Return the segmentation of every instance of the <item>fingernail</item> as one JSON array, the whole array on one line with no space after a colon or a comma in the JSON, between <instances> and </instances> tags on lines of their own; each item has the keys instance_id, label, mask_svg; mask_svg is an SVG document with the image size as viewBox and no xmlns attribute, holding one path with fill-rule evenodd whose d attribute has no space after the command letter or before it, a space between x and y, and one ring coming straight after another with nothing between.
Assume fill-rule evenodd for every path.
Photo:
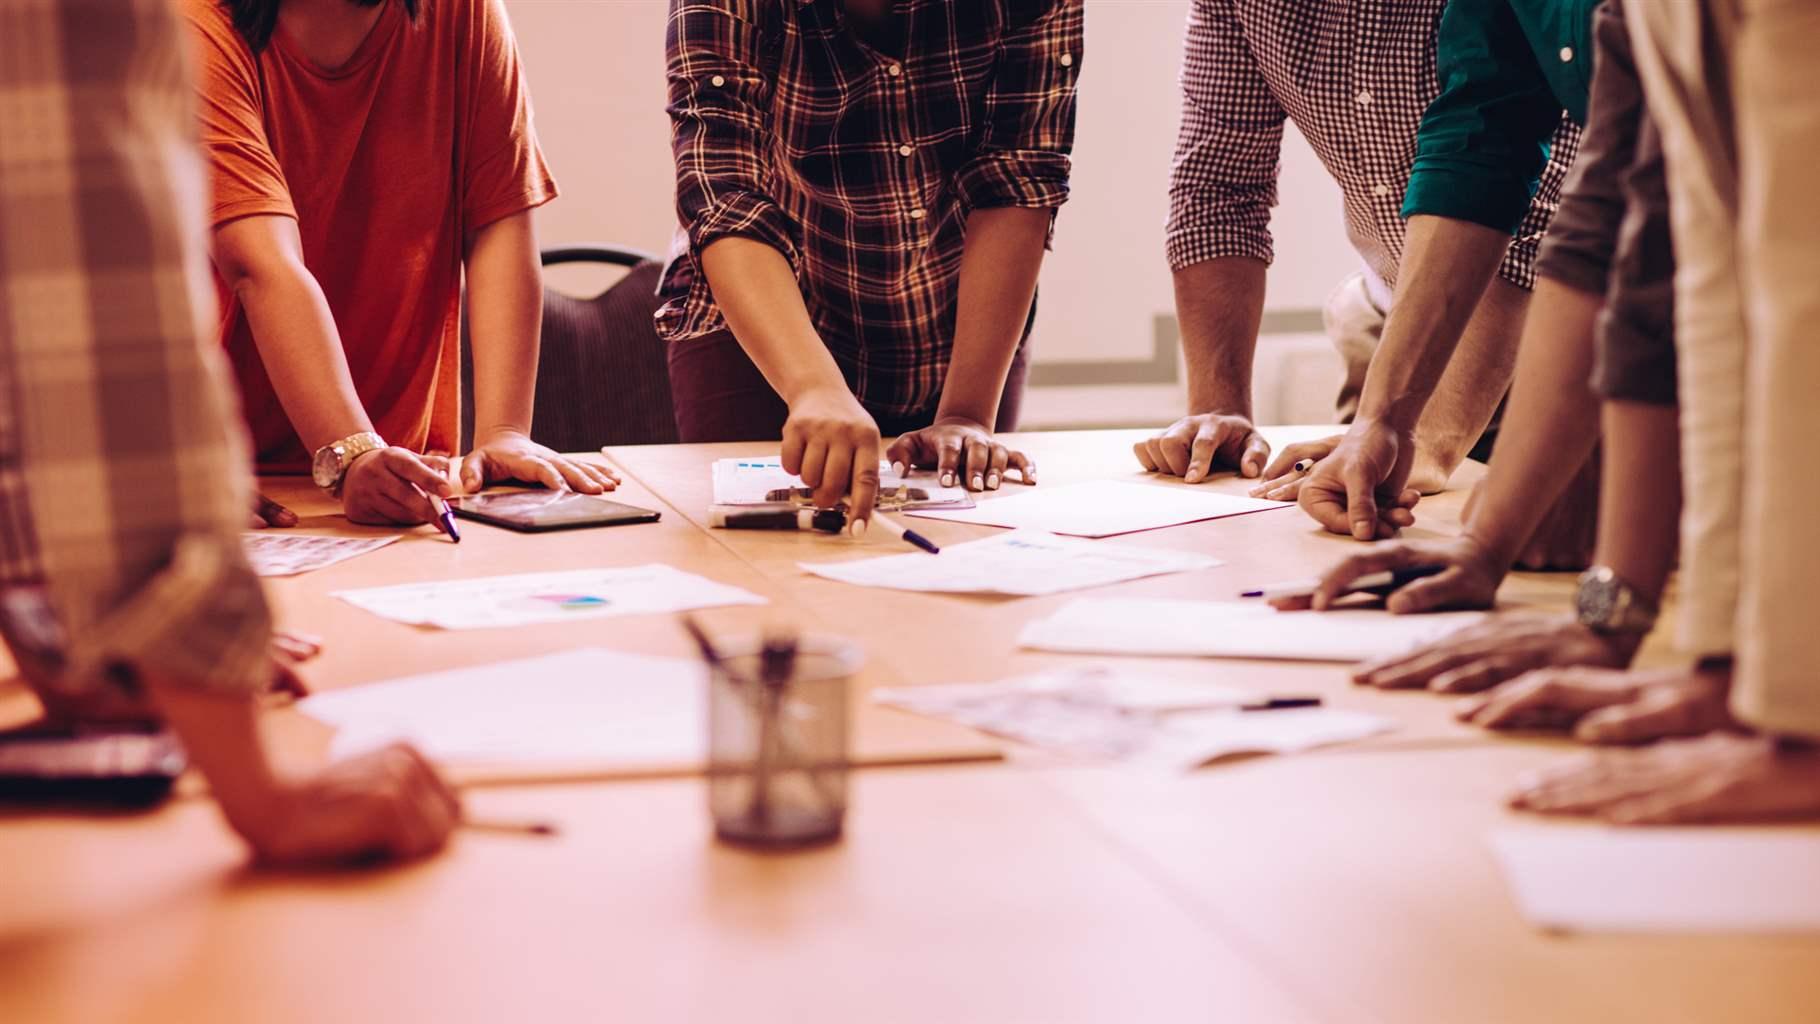
<instances>
[{"instance_id":1,"label":"fingernail","mask_svg":"<svg viewBox=\"0 0 1820 1024\"><path fill-rule=\"evenodd\" d=\"M945 487L950 487L954 486L954 474L950 472L944 472L941 477L941 485Z\"/></svg>"},{"instance_id":2,"label":"fingernail","mask_svg":"<svg viewBox=\"0 0 1820 1024\"><path fill-rule=\"evenodd\" d=\"M869 524L869 520L865 519L854 519L849 527L851 535L856 538L863 538L867 531Z\"/></svg>"},{"instance_id":3,"label":"fingernail","mask_svg":"<svg viewBox=\"0 0 1820 1024\"><path fill-rule=\"evenodd\" d=\"M984 485L982 477L976 474L972 480L972 488L975 490L979 490L984 489Z\"/></svg>"},{"instance_id":4,"label":"fingernail","mask_svg":"<svg viewBox=\"0 0 1820 1024\"><path fill-rule=\"evenodd\" d=\"M1000 486L1000 476L996 473L991 473L987 479L987 489L997 490Z\"/></svg>"},{"instance_id":5,"label":"fingernail","mask_svg":"<svg viewBox=\"0 0 1820 1024\"><path fill-rule=\"evenodd\" d=\"M1185 481L1191 483L1196 483L1200 481L1202 474L1198 469L1191 469L1185 477Z\"/></svg>"},{"instance_id":6,"label":"fingernail","mask_svg":"<svg viewBox=\"0 0 1820 1024\"><path fill-rule=\"evenodd\" d=\"M902 477L907 476L907 469L905 463L900 461L893 463L892 467L893 471L897 476Z\"/></svg>"}]
</instances>

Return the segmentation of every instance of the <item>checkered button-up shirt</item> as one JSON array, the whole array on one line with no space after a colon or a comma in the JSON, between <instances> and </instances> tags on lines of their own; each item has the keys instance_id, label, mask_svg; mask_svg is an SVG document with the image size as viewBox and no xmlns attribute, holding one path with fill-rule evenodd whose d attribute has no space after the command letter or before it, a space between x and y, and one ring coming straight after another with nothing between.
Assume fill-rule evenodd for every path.
<instances>
[{"instance_id":1,"label":"checkered button-up shirt","mask_svg":"<svg viewBox=\"0 0 1820 1024\"><path fill-rule=\"evenodd\" d=\"M1167 251L1173 269L1222 256L1273 258L1269 213L1278 200L1277 179L1284 122L1292 120L1342 189L1348 236L1370 272L1393 286L1406 238L1402 207L1423 114L1440 90L1436 67L1438 25L1447 0L1197 0L1190 16L1183 76L1184 110L1172 176ZM1563 118L1538 190L1502 266L1501 277L1526 289L1533 285L1533 263L1577 146L1578 129Z\"/></svg>"},{"instance_id":2,"label":"checkered button-up shirt","mask_svg":"<svg viewBox=\"0 0 1820 1024\"><path fill-rule=\"evenodd\" d=\"M888 54L865 44L843 25L840 0L672 0L666 45L680 231L662 286L658 330L674 343L726 327L698 260L703 247L724 236L745 236L773 246L793 263L811 318L862 402L877 415L926 412L937 402L949 363L965 224L970 209L995 207L1058 208L1067 198L1075 114L1075 84L1083 53L1082 0L900 0L894 5L903 52Z\"/></svg>"},{"instance_id":3,"label":"checkered button-up shirt","mask_svg":"<svg viewBox=\"0 0 1820 1024\"><path fill-rule=\"evenodd\" d=\"M59 696L86 695L116 685L128 699L138 673L221 690L252 689L268 680L270 612L238 540L250 509L247 448L212 325L201 209L203 185L180 28L167 0L0 0L0 629L34 688Z\"/></svg>"}]
</instances>

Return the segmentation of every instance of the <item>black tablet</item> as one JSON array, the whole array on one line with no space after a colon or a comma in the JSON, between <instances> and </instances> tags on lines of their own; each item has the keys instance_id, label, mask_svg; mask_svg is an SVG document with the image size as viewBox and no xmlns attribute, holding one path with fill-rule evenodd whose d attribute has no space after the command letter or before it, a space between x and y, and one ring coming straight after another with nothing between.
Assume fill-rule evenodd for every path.
<instances>
[{"instance_id":1,"label":"black tablet","mask_svg":"<svg viewBox=\"0 0 1820 1024\"><path fill-rule=\"evenodd\" d=\"M524 491L516 492L461 496L450 501L451 510L459 517L523 532L538 532L655 522L660 519L660 513L599 497L568 492Z\"/></svg>"}]
</instances>

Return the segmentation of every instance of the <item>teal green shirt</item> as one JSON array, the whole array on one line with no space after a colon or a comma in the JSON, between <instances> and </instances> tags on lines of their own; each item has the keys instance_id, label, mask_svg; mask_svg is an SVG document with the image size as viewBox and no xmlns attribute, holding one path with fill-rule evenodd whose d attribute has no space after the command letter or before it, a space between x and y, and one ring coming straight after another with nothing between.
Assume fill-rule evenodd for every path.
<instances>
[{"instance_id":1,"label":"teal green shirt","mask_svg":"<svg viewBox=\"0 0 1820 1024\"><path fill-rule=\"evenodd\" d=\"M1438 215L1514 232L1523 221L1549 156L1549 143L1564 111L1577 123L1584 124L1593 68L1592 13L1604 0L1449 0L1439 26L1437 67L1442 89L1427 109L1419 128L1417 151L1405 197L1403 216Z\"/></svg>"}]
</instances>

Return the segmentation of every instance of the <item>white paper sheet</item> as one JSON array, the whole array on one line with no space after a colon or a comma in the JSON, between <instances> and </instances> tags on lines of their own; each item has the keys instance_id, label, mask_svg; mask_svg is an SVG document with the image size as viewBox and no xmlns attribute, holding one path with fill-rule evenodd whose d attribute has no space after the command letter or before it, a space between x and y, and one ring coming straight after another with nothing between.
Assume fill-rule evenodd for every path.
<instances>
[{"instance_id":1,"label":"white paper sheet","mask_svg":"<svg viewBox=\"0 0 1820 1024\"><path fill-rule=\"evenodd\" d=\"M1820 932L1820 829L1614 827L1563 825L1506 829L1495 832L1490 839L1524 917L1539 928L1597 932Z\"/></svg>"},{"instance_id":2,"label":"white paper sheet","mask_svg":"<svg viewBox=\"0 0 1820 1024\"><path fill-rule=\"evenodd\" d=\"M935 519L1000 527L1032 529L1070 536L1098 538L1289 507L1289 503L1218 493L1181 484L1147 484L1103 479L1054 487L1042 486L982 499L975 508L963 510L916 510L909 514Z\"/></svg>"},{"instance_id":3,"label":"white paper sheet","mask_svg":"<svg viewBox=\"0 0 1820 1024\"><path fill-rule=\"evenodd\" d=\"M383 547L397 540L398 536L366 537L346 537L304 534L275 529L242 533L242 541L248 558L258 575L266 577L292 576L324 568Z\"/></svg>"},{"instance_id":4,"label":"white paper sheet","mask_svg":"<svg viewBox=\"0 0 1820 1024\"><path fill-rule=\"evenodd\" d=\"M1397 616L1381 610L1353 610L1322 612L1279 612L1262 602L1250 603L1146 599L1089 599L1073 601L1048 618L1029 623L1019 638L1023 647L1072 653L1127 654L1353 662L1391 656L1434 641L1483 618L1479 612Z\"/></svg>"},{"instance_id":5,"label":"white paper sheet","mask_svg":"<svg viewBox=\"0 0 1820 1024\"><path fill-rule=\"evenodd\" d=\"M764 505L774 503L773 491L799 489L805 485L800 477L784 472L778 456L741 459L720 459L713 464L714 504L720 506ZM880 461L880 494L885 497L903 485L925 492L926 498L914 503L914 507L970 507L974 502L964 487L940 487L934 471L914 471L901 478L886 462Z\"/></svg>"},{"instance_id":6,"label":"white paper sheet","mask_svg":"<svg viewBox=\"0 0 1820 1024\"><path fill-rule=\"evenodd\" d=\"M1030 531L1016 532L945 547L938 556L919 552L854 561L800 564L804 571L830 579L859 585L923 592L984 593L1031 597L1157 575L1212 568L1223 564L1219 560L1191 553L1105 544Z\"/></svg>"},{"instance_id":7,"label":"white paper sheet","mask_svg":"<svg viewBox=\"0 0 1820 1024\"><path fill-rule=\"evenodd\" d=\"M1267 696L1233 689L1092 667L1035 674L995 683L908 687L876 691L873 698L882 704L957 723L1075 759L1116 761L1134 765L1188 770L1223 756L1244 753L1289 753L1362 738L1395 728L1393 723L1376 716L1322 707L1245 712L1236 707Z\"/></svg>"},{"instance_id":8,"label":"white paper sheet","mask_svg":"<svg viewBox=\"0 0 1820 1024\"><path fill-rule=\"evenodd\" d=\"M297 705L305 713L338 729L330 753L343 758L400 740L413 743L434 760L468 766L617 770L690 767L706 762L705 671L698 662L623 654L600 649L579 649L533 658L423 675L310 696Z\"/></svg>"},{"instance_id":9,"label":"white paper sheet","mask_svg":"<svg viewBox=\"0 0 1820 1024\"><path fill-rule=\"evenodd\" d=\"M374 614L403 623L459 630L646 614L669 613L709 607L766 603L758 595L665 565L653 564L631 567L603 568L430 582L337 592L334 596Z\"/></svg>"}]
</instances>

